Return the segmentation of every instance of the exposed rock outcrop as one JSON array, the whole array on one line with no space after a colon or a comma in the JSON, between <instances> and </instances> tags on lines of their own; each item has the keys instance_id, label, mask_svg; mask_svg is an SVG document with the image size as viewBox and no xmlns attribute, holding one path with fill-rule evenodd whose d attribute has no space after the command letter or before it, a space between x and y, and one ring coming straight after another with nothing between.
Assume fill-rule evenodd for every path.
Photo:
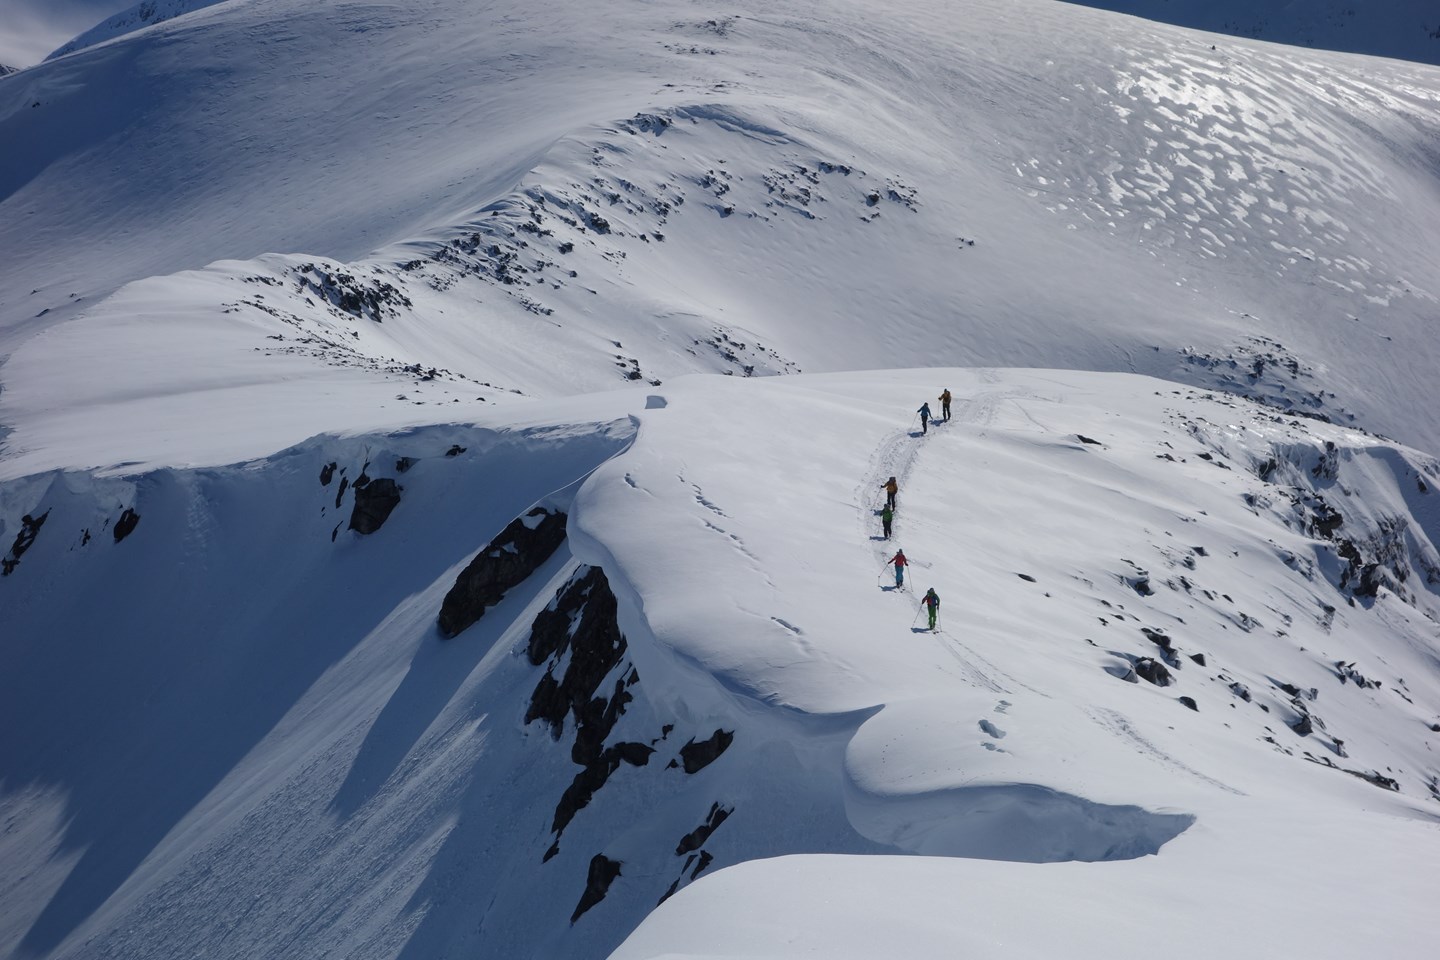
<instances>
[{"instance_id":1,"label":"exposed rock outcrop","mask_svg":"<svg viewBox=\"0 0 1440 960\"><path fill-rule=\"evenodd\" d=\"M565 538L566 514L537 507L513 521L479 553L459 576L444 600L437 620L440 631L445 637L453 637L480 619L486 609L498 603L509 590L524 580L552 556Z\"/></svg>"},{"instance_id":2,"label":"exposed rock outcrop","mask_svg":"<svg viewBox=\"0 0 1440 960\"><path fill-rule=\"evenodd\" d=\"M677 856L699 850L713 833L729 816L734 808L725 808L717 802L712 805L705 821L681 839L675 850Z\"/></svg>"},{"instance_id":3,"label":"exposed rock outcrop","mask_svg":"<svg viewBox=\"0 0 1440 960\"><path fill-rule=\"evenodd\" d=\"M10 575L18 565L20 558L34 542L49 513L49 510L35 518L29 514L24 515L21 520L21 529L14 542L7 556L0 563L0 575Z\"/></svg>"},{"instance_id":4,"label":"exposed rock outcrop","mask_svg":"<svg viewBox=\"0 0 1440 960\"><path fill-rule=\"evenodd\" d=\"M131 508L125 508L115 525L113 531L115 542L120 542L132 533L138 525L141 516Z\"/></svg>"},{"instance_id":5,"label":"exposed rock outcrop","mask_svg":"<svg viewBox=\"0 0 1440 960\"><path fill-rule=\"evenodd\" d=\"M733 731L716 730L707 740L697 742L693 739L683 746L680 751L683 768L687 774L694 774L710 764L728 749L734 738Z\"/></svg>"},{"instance_id":6,"label":"exposed rock outcrop","mask_svg":"<svg viewBox=\"0 0 1440 960\"><path fill-rule=\"evenodd\" d=\"M602 854L597 854L591 861L589 868L586 888L571 917L572 924L582 915L605 897L611 884L621 873L622 862L609 859Z\"/></svg>"},{"instance_id":7,"label":"exposed rock outcrop","mask_svg":"<svg viewBox=\"0 0 1440 960\"><path fill-rule=\"evenodd\" d=\"M570 759L581 767L557 804L551 828L558 838L580 809L584 809L622 763L644 767L655 748L635 741L604 744L633 696L628 690L640 681L632 666L610 683L606 682L621 666L627 643L618 625L616 600L601 569L583 566L533 623L527 654L536 666L549 661L549 666L533 692L524 722L545 721L557 740L563 734L567 717L573 718L574 739Z\"/></svg>"},{"instance_id":8,"label":"exposed rock outcrop","mask_svg":"<svg viewBox=\"0 0 1440 960\"><path fill-rule=\"evenodd\" d=\"M362 534L370 534L379 530L400 502L402 489L393 479L385 478L369 479L362 474L353 485L355 501L348 527Z\"/></svg>"}]
</instances>

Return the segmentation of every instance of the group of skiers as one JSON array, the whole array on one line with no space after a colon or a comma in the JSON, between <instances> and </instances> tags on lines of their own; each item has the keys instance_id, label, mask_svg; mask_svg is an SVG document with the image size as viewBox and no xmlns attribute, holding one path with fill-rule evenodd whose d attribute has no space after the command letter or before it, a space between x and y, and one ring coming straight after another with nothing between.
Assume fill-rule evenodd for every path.
<instances>
[{"instance_id":1,"label":"group of skiers","mask_svg":"<svg viewBox=\"0 0 1440 960\"><path fill-rule=\"evenodd\" d=\"M932 631L936 628L940 598L932 586L927 591L922 599L921 604L928 614L928 628ZM904 569L911 564L901 548L887 562L894 567L895 585L896 590L904 589Z\"/></svg>"},{"instance_id":2,"label":"group of skiers","mask_svg":"<svg viewBox=\"0 0 1440 960\"><path fill-rule=\"evenodd\" d=\"M932 631L936 630L940 598L932 586L922 598L921 605L928 614L928 629ZM904 589L904 568L910 564L901 548L888 562L894 567L896 589Z\"/></svg>"},{"instance_id":3,"label":"group of skiers","mask_svg":"<svg viewBox=\"0 0 1440 960\"><path fill-rule=\"evenodd\" d=\"M884 540L890 540L898 490L898 482L894 475L881 485L886 494L886 502L880 513ZM921 602L921 606L928 614L928 628L932 631L936 629L940 599L933 587L928 589ZM904 569L910 564L901 548L886 562L894 567L895 589L904 590ZM941 423L950 420L952 395L946 387L938 398L942 411ZM932 418L929 405L926 401L918 410L923 435L927 433L928 423Z\"/></svg>"},{"instance_id":4,"label":"group of skiers","mask_svg":"<svg viewBox=\"0 0 1440 960\"><path fill-rule=\"evenodd\" d=\"M942 415L938 422L948 422L951 416L951 393L946 387L937 399L942 404ZM917 411L922 429L922 435L926 435L928 428L928 422L933 419L930 407L927 400Z\"/></svg>"}]
</instances>

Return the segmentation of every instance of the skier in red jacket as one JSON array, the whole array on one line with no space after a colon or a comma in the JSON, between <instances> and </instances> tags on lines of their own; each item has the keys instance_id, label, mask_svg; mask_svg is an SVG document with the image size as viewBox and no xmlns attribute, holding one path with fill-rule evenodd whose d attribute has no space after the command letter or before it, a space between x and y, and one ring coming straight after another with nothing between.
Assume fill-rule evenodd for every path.
<instances>
[{"instance_id":1,"label":"skier in red jacket","mask_svg":"<svg viewBox=\"0 0 1440 960\"><path fill-rule=\"evenodd\" d=\"M897 589L903 589L904 569L909 563L902 550L897 550L897 552L888 562L894 565L895 579L895 585Z\"/></svg>"}]
</instances>

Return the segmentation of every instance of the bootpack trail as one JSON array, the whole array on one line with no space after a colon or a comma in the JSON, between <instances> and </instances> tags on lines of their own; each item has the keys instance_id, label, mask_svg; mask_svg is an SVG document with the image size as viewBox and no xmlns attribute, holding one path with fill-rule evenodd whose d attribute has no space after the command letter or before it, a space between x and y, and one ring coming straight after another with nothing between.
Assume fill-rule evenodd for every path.
<instances>
[{"instance_id":1,"label":"bootpack trail","mask_svg":"<svg viewBox=\"0 0 1440 960\"><path fill-rule=\"evenodd\" d=\"M893 475L899 485L891 540L873 542L877 548L874 552L879 569L878 581L888 583L891 551L900 549L901 518L906 498L905 493L907 482L916 464L924 439L912 435L909 430L901 430L889 436L871 456L869 469L857 490L858 516L863 536L870 537L884 499L882 489L887 479ZM957 663L966 682L981 688L1000 693L1013 693L1016 688L1031 689L976 652L949 631L938 627L931 632L941 648ZM998 402L1022 396L1013 390L985 390L966 398L954 397L950 423L979 427L992 423ZM889 594L911 598L908 581L905 588L884 590ZM912 568L929 569L929 561L909 561Z\"/></svg>"}]
</instances>

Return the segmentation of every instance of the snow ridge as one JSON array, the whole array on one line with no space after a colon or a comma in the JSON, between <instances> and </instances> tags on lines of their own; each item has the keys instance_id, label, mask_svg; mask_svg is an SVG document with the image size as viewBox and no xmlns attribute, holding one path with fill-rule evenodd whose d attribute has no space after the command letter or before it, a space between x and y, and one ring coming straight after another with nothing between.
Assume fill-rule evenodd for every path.
<instances>
[{"instance_id":1,"label":"snow ridge","mask_svg":"<svg viewBox=\"0 0 1440 960\"><path fill-rule=\"evenodd\" d=\"M226 1L222 0L144 0L134 6L109 17L64 44L49 55L46 59L54 59L148 27Z\"/></svg>"}]
</instances>

